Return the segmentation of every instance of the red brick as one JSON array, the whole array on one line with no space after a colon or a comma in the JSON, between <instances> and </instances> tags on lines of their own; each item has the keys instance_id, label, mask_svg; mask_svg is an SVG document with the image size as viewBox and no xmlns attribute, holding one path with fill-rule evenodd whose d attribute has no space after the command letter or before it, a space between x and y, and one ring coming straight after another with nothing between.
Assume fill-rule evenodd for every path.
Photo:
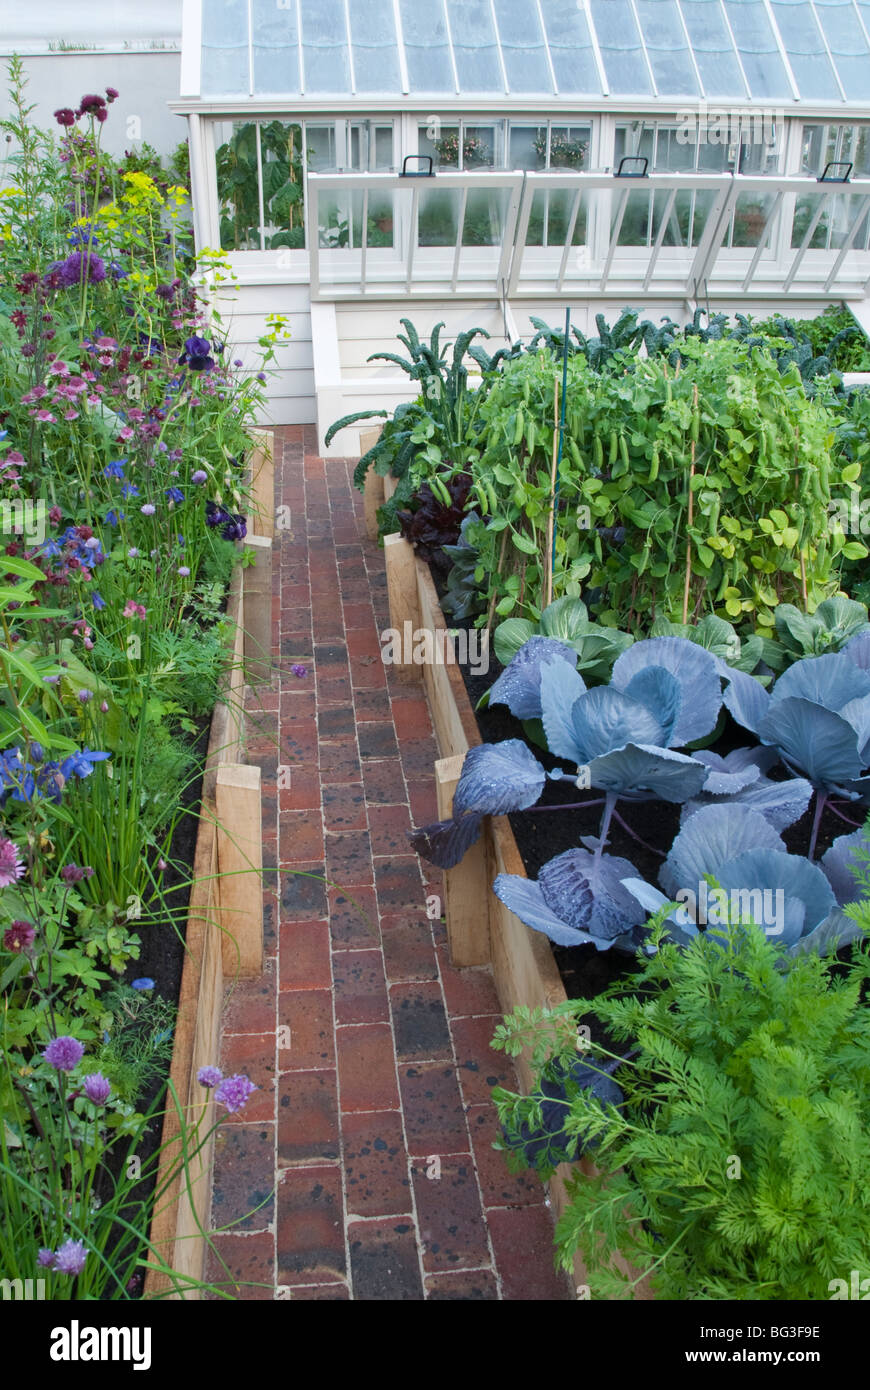
<instances>
[{"instance_id":1,"label":"red brick","mask_svg":"<svg viewBox=\"0 0 870 1390\"><path fill-rule=\"evenodd\" d=\"M406 800L406 790L401 765L397 757L378 761L366 761L362 767L362 774L368 804L396 804Z\"/></svg>"},{"instance_id":2,"label":"red brick","mask_svg":"<svg viewBox=\"0 0 870 1390\"><path fill-rule=\"evenodd\" d=\"M449 1016L492 1015L498 1013L501 1007L490 967L476 967L457 968L451 965L448 950L438 950L438 960Z\"/></svg>"},{"instance_id":3,"label":"red brick","mask_svg":"<svg viewBox=\"0 0 870 1390\"><path fill-rule=\"evenodd\" d=\"M334 1070L281 1073L278 1084L278 1108L277 1149L279 1166L322 1160L337 1160L340 1156L338 1113L337 1076Z\"/></svg>"},{"instance_id":4,"label":"red brick","mask_svg":"<svg viewBox=\"0 0 870 1390\"><path fill-rule=\"evenodd\" d=\"M405 1301L420 1300L424 1297L413 1222L408 1219L354 1222L348 1224L348 1237L354 1298L365 1301Z\"/></svg>"},{"instance_id":5,"label":"red brick","mask_svg":"<svg viewBox=\"0 0 870 1390\"><path fill-rule=\"evenodd\" d=\"M309 1286L293 1287L290 1296L291 1301L347 1301L350 1297L347 1285L343 1284L326 1284L319 1286Z\"/></svg>"},{"instance_id":6,"label":"red brick","mask_svg":"<svg viewBox=\"0 0 870 1390\"><path fill-rule=\"evenodd\" d=\"M411 1212L412 1207L411 1192L401 1113L396 1111L343 1114L341 1121L348 1220L357 1217L379 1217Z\"/></svg>"},{"instance_id":7,"label":"red brick","mask_svg":"<svg viewBox=\"0 0 870 1390\"><path fill-rule=\"evenodd\" d=\"M408 834L411 829L410 811L405 803L397 805L377 805L368 807L368 823L370 832L372 852L374 855L387 856L407 854L409 850Z\"/></svg>"},{"instance_id":8,"label":"red brick","mask_svg":"<svg viewBox=\"0 0 870 1390\"><path fill-rule=\"evenodd\" d=\"M360 725L358 732L361 759L375 761L388 759L397 756L399 750L392 721L370 721Z\"/></svg>"},{"instance_id":9,"label":"red brick","mask_svg":"<svg viewBox=\"0 0 870 1390\"><path fill-rule=\"evenodd\" d=\"M379 1024L337 1028L336 1033L340 1090L341 1112L393 1109L398 1107L399 1099L395 1076L395 1063L392 1035L388 1026Z\"/></svg>"},{"instance_id":10,"label":"red brick","mask_svg":"<svg viewBox=\"0 0 870 1390\"><path fill-rule=\"evenodd\" d=\"M323 862L312 861L304 864L295 865L280 875L280 917L282 921L308 921L325 917L327 909L327 892L325 866Z\"/></svg>"},{"instance_id":11,"label":"red brick","mask_svg":"<svg viewBox=\"0 0 870 1390\"><path fill-rule=\"evenodd\" d=\"M496 1267L502 1283L503 1298L507 1300L542 1301L565 1301L574 1299L574 1292L566 1275L557 1273L554 1265L553 1224L548 1207L542 1206L490 1209L487 1213L487 1222L495 1255Z\"/></svg>"},{"instance_id":12,"label":"red brick","mask_svg":"<svg viewBox=\"0 0 870 1390\"><path fill-rule=\"evenodd\" d=\"M372 864L368 831L352 831L339 834L329 833L326 837L326 866L329 879L340 886L346 883L362 883L372 881Z\"/></svg>"},{"instance_id":13,"label":"red brick","mask_svg":"<svg viewBox=\"0 0 870 1390\"><path fill-rule=\"evenodd\" d=\"M504 1153L493 1148L493 1142L501 1137L501 1128L495 1106L490 1103L468 1107L467 1118L477 1170L485 1207L532 1205L539 1205L545 1196L541 1181L534 1171L513 1174L509 1171Z\"/></svg>"},{"instance_id":14,"label":"red brick","mask_svg":"<svg viewBox=\"0 0 870 1390\"><path fill-rule=\"evenodd\" d=\"M323 827L320 813L316 808L305 810L283 811L280 818L280 864L298 863L320 858L324 855Z\"/></svg>"},{"instance_id":15,"label":"red brick","mask_svg":"<svg viewBox=\"0 0 870 1390\"><path fill-rule=\"evenodd\" d=\"M281 762L292 767L294 763L313 765L317 752L318 740L316 720L311 719L299 719L283 724L281 732Z\"/></svg>"},{"instance_id":16,"label":"red brick","mask_svg":"<svg viewBox=\"0 0 870 1390\"><path fill-rule=\"evenodd\" d=\"M469 1148L468 1132L461 1095L453 1067L439 1061L399 1067L399 1078L409 1151L413 1156L442 1155L467 1152Z\"/></svg>"},{"instance_id":17,"label":"red brick","mask_svg":"<svg viewBox=\"0 0 870 1390\"><path fill-rule=\"evenodd\" d=\"M406 740L414 740L431 737L432 727L428 704L424 695L417 696L396 696L392 698L392 715L395 729L400 743Z\"/></svg>"},{"instance_id":18,"label":"red brick","mask_svg":"<svg viewBox=\"0 0 870 1390\"><path fill-rule=\"evenodd\" d=\"M334 737L320 742L318 751L321 780L330 784L347 783L359 783L361 779L361 767L359 753L355 734Z\"/></svg>"},{"instance_id":19,"label":"red brick","mask_svg":"<svg viewBox=\"0 0 870 1390\"><path fill-rule=\"evenodd\" d=\"M381 937L383 948L386 975L389 982L418 981L437 979L437 962L428 923L411 920L403 915L389 915L381 918Z\"/></svg>"},{"instance_id":20,"label":"red brick","mask_svg":"<svg viewBox=\"0 0 870 1390\"><path fill-rule=\"evenodd\" d=\"M372 689L354 689L354 707L357 724L374 720L390 719L390 700L386 689L376 688Z\"/></svg>"},{"instance_id":21,"label":"red brick","mask_svg":"<svg viewBox=\"0 0 870 1390\"><path fill-rule=\"evenodd\" d=\"M324 785L322 789L323 807L323 821L327 831L365 830L368 826L364 788L362 782L350 782L337 785Z\"/></svg>"},{"instance_id":22,"label":"red brick","mask_svg":"<svg viewBox=\"0 0 870 1390\"><path fill-rule=\"evenodd\" d=\"M397 984L390 987L390 1002L397 1058L400 1062L407 1061L454 1060L440 984L436 981Z\"/></svg>"},{"instance_id":23,"label":"red brick","mask_svg":"<svg viewBox=\"0 0 870 1390\"><path fill-rule=\"evenodd\" d=\"M376 947L380 940L377 905L373 887L365 884L329 890L329 916L332 950L338 952L350 949L363 949Z\"/></svg>"},{"instance_id":24,"label":"red brick","mask_svg":"<svg viewBox=\"0 0 870 1390\"><path fill-rule=\"evenodd\" d=\"M419 827L435 822L438 818L437 800L433 775L423 778L409 776L407 781L408 795L414 827Z\"/></svg>"},{"instance_id":25,"label":"red brick","mask_svg":"<svg viewBox=\"0 0 870 1390\"><path fill-rule=\"evenodd\" d=\"M291 990L280 993L278 999L278 1025L290 1027L290 1048L281 1052L282 1066L295 1070L310 1069L320 1070L335 1065L332 995L330 990Z\"/></svg>"},{"instance_id":26,"label":"red brick","mask_svg":"<svg viewBox=\"0 0 870 1390\"><path fill-rule=\"evenodd\" d=\"M370 604L361 602L362 603L346 603L343 608L345 628L349 631L360 629L369 630L374 628L374 615Z\"/></svg>"},{"instance_id":27,"label":"red brick","mask_svg":"<svg viewBox=\"0 0 870 1390\"><path fill-rule=\"evenodd\" d=\"M424 1281L427 1301L498 1301L499 1297L497 1282L493 1273L487 1269L470 1271L461 1271L426 1276Z\"/></svg>"},{"instance_id":28,"label":"red brick","mask_svg":"<svg viewBox=\"0 0 870 1390\"><path fill-rule=\"evenodd\" d=\"M241 1301L254 1300L272 1300L274 1296L274 1262L275 1258L274 1235L270 1232L258 1232L253 1234L217 1233L211 1236L213 1247L207 1251L205 1279L208 1283L217 1286L223 1293ZM219 1296L206 1293L206 1299Z\"/></svg>"},{"instance_id":29,"label":"red brick","mask_svg":"<svg viewBox=\"0 0 870 1390\"><path fill-rule=\"evenodd\" d=\"M284 923L280 929L279 952L280 969L279 990L308 990L329 989L331 985L329 927L326 921L304 923L298 922Z\"/></svg>"},{"instance_id":30,"label":"red brick","mask_svg":"<svg viewBox=\"0 0 870 1390\"><path fill-rule=\"evenodd\" d=\"M473 1160L470 1154L441 1159L436 1163L431 1160L438 1155L415 1162L412 1174L422 1248L423 1268L428 1272L464 1268L476 1268L489 1262L489 1249Z\"/></svg>"},{"instance_id":31,"label":"red brick","mask_svg":"<svg viewBox=\"0 0 870 1390\"><path fill-rule=\"evenodd\" d=\"M383 958L380 949L343 951L336 954L333 961L333 971L336 1021L338 1025L389 1022L390 1015L384 973Z\"/></svg>"},{"instance_id":32,"label":"red brick","mask_svg":"<svg viewBox=\"0 0 870 1390\"><path fill-rule=\"evenodd\" d=\"M380 911L387 914L406 911L424 910L425 900L418 857L392 855L384 858L379 857L374 860L375 885Z\"/></svg>"},{"instance_id":33,"label":"red brick","mask_svg":"<svg viewBox=\"0 0 870 1390\"><path fill-rule=\"evenodd\" d=\"M215 1133L212 1196L212 1225L217 1228L232 1225L239 1231L268 1230L274 1216L274 1159L275 1123L241 1124L221 1123Z\"/></svg>"},{"instance_id":34,"label":"red brick","mask_svg":"<svg viewBox=\"0 0 870 1390\"><path fill-rule=\"evenodd\" d=\"M278 788L278 800L280 811L284 813L297 810L320 811L322 794L319 774L316 770L307 766L287 764L289 770L290 786Z\"/></svg>"},{"instance_id":35,"label":"red brick","mask_svg":"<svg viewBox=\"0 0 870 1390\"><path fill-rule=\"evenodd\" d=\"M245 1073L258 1088L250 1097L242 1109L234 1113L219 1111L222 1120L232 1123L250 1123L273 1120L275 1107L274 1087L275 1071L275 1033L261 1034L246 1033L224 1035L221 1046L221 1066L226 1075Z\"/></svg>"},{"instance_id":36,"label":"red brick","mask_svg":"<svg viewBox=\"0 0 870 1390\"><path fill-rule=\"evenodd\" d=\"M274 1030L276 1014L276 981L274 963L267 959L262 976L253 979L239 980L228 989L222 1020L224 1033L261 1033L268 1030Z\"/></svg>"},{"instance_id":37,"label":"red brick","mask_svg":"<svg viewBox=\"0 0 870 1390\"><path fill-rule=\"evenodd\" d=\"M491 1103L491 1091L494 1086L502 1086L512 1090L516 1088L516 1077L511 1059L502 1052L497 1052L489 1046L496 1028L502 1021L502 1015L452 1019L451 1030L455 1047L458 1072L464 1098L467 1104Z\"/></svg>"},{"instance_id":38,"label":"red brick","mask_svg":"<svg viewBox=\"0 0 870 1390\"><path fill-rule=\"evenodd\" d=\"M280 1178L277 1203L277 1260L278 1282L283 1285L333 1284L346 1273L341 1173L338 1167L319 1166L284 1170Z\"/></svg>"},{"instance_id":39,"label":"red brick","mask_svg":"<svg viewBox=\"0 0 870 1390\"><path fill-rule=\"evenodd\" d=\"M428 778L434 779L434 765L439 756L437 745L432 736L414 739L401 739L399 745L399 753L406 779Z\"/></svg>"}]
</instances>

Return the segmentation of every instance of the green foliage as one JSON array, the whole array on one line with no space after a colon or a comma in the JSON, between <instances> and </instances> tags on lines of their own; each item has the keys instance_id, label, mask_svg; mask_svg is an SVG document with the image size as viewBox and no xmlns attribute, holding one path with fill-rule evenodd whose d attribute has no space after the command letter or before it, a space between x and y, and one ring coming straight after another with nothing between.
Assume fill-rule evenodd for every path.
<instances>
[{"instance_id":1,"label":"green foliage","mask_svg":"<svg viewBox=\"0 0 870 1390\"><path fill-rule=\"evenodd\" d=\"M99 1070L111 1081L123 1100L133 1103L155 1082L166 1074L172 1055L176 1008L162 997L119 984L106 993L102 1001L109 1018L103 1033L103 1041L96 1051L92 1070Z\"/></svg>"},{"instance_id":2,"label":"green foliage","mask_svg":"<svg viewBox=\"0 0 870 1390\"><path fill-rule=\"evenodd\" d=\"M517 1011L498 1029L494 1045L514 1055L531 1046L537 1079L552 1073L552 1059L576 1060L578 1020L596 1020L610 1042L592 1041L582 1056L589 1066L622 1056L614 1075L625 1104L604 1106L585 1089L565 1101L564 1137L594 1145L597 1175L577 1174L569 1184L570 1202L557 1227L558 1261L566 1270L581 1251L593 1298L630 1298L645 1275L658 1298L677 1300L789 1300L830 1298L830 1282L866 1268L870 1236L870 1202L865 1179L870 1157L870 1015L861 995L870 974L868 947L855 948L851 964L841 967L810 953L788 962L759 928L730 926L715 934L709 930L683 949L657 935L658 949L635 974L596 998L572 1001L551 1011ZM530 1098L494 1091L509 1148L523 1145L522 1124L540 1124L543 1099L537 1084ZM634 1277L617 1268L618 1253L637 1269Z\"/></svg>"}]
</instances>

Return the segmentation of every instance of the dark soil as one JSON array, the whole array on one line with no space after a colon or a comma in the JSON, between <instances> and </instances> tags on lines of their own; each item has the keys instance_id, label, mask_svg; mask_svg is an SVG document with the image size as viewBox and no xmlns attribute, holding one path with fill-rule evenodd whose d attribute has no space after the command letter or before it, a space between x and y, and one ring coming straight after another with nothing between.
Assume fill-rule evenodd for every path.
<instances>
[{"instance_id":1,"label":"dark soil","mask_svg":"<svg viewBox=\"0 0 870 1390\"><path fill-rule=\"evenodd\" d=\"M538 804L528 810L508 815L528 877L535 879L542 865L558 854L578 847L582 836L598 835L601 812L600 791L580 791L572 784L548 781ZM644 844L640 843L613 818L608 839L608 852L634 863L639 876L656 885L660 867L679 828L681 806L654 800L643 802L619 801L616 811ZM601 993L609 984L639 969L633 958L615 949L600 952L588 946L568 947L551 946L569 999L590 997ZM565 764L528 739L522 725L503 704L476 711L477 700L489 689L503 668L490 650L490 668L486 675L471 675L467 665L458 662L484 743L516 738L526 741L538 760L548 771ZM753 742L753 736L734 722L726 712L719 735L709 747L721 755ZM821 820L816 857L820 856L837 837L854 829L828 807ZM782 835L787 847L792 853L806 854L811 831L812 805L808 812ZM548 808L588 801L600 803L585 809L570 809L561 814ZM447 618L450 627L472 630L474 621ZM784 768L775 766L767 775L774 779L788 777ZM432 571L441 598L445 586Z\"/></svg>"}]
</instances>

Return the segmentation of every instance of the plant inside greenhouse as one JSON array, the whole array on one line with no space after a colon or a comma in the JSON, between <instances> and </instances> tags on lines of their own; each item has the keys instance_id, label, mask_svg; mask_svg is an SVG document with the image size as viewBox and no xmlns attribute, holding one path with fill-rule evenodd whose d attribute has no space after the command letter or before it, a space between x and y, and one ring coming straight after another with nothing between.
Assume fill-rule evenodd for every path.
<instances>
[{"instance_id":1,"label":"plant inside greenhouse","mask_svg":"<svg viewBox=\"0 0 870 1390\"><path fill-rule=\"evenodd\" d=\"M651 1303L661 1363L834 1362L857 1331L820 1305L870 1298L870 992L870 7L857 0L293 0L159 0L140 12L90 1L66 15L44 1L6 19L0 157L0 1297L44 1318L52 1359L166 1365L166 1331L154 1303L593 1301L614 1326ZM208 1369L250 1360L246 1315L201 1339ZM649 1364L648 1339L622 1340L631 1369Z\"/></svg>"}]
</instances>

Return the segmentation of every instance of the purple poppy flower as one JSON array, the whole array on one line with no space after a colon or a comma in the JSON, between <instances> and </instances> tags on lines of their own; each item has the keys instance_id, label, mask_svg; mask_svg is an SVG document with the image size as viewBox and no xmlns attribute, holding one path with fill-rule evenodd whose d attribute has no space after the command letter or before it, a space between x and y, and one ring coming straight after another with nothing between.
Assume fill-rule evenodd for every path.
<instances>
[{"instance_id":1,"label":"purple poppy flower","mask_svg":"<svg viewBox=\"0 0 870 1390\"><path fill-rule=\"evenodd\" d=\"M78 1040L69 1036L60 1036L51 1041L42 1054L44 1059L59 1071L72 1071L81 1060L84 1054L84 1047Z\"/></svg>"}]
</instances>

